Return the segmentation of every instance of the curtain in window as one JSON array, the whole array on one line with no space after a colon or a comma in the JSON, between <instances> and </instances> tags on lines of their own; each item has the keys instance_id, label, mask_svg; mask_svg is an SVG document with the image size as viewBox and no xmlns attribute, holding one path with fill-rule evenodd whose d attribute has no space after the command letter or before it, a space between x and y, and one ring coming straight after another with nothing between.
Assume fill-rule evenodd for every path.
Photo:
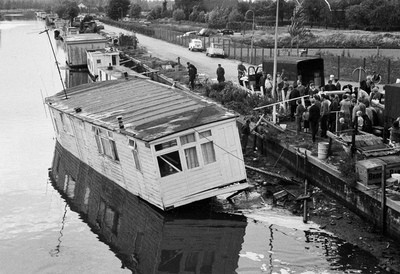
<instances>
[{"instance_id":1,"label":"curtain in window","mask_svg":"<svg viewBox=\"0 0 400 274\"><path fill-rule=\"evenodd\" d=\"M181 146L182 145L192 142L195 142L195 134L193 133L191 134L190 134L180 137L181 142Z\"/></svg>"},{"instance_id":2,"label":"curtain in window","mask_svg":"<svg viewBox=\"0 0 400 274\"><path fill-rule=\"evenodd\" d=\"M201 146L204 162L206 164L212 163L216 161L215 153L214 149L213 142L209 142L201 145Z\"/></svg>"},{"instance_id":3,"label":"curtain in window","mask_svg":"<svg viewBox=\"0 0 400 274\"><path fill-rule=\"evenodd\" d=\"M197 155L196 147L192 147L184 150L185 152L185 156L188 169L191 169L199 166L199 163Z\"/></svg>"}]
</instances>

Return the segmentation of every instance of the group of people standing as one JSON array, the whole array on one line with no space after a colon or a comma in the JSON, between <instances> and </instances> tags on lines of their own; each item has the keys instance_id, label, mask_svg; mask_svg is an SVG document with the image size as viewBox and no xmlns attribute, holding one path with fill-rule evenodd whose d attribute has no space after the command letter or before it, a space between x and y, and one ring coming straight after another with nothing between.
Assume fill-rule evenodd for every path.
<instances>
[{"instance_id":1,"label":"group of people standing","mask_svg":"<svg viewBox=\"0 0 400 274\"><path fill-rule=\"evenodd\" d=\"M296 130L299 135L303 130L306 132L311 131L312 141L315 142L318 131L322 138L327 138L327 131L335 132L338 131L344 131L351 128L357 128L357 130L372 133L374 123L378 125L376 109L371 106L371 100L377 99L379 103L382 97L378 87L375 87L368 77L365 81L371 89L367 91L360 88L354 88L350 85L346 85L341 89L341 83L331 75L326 85L317 89L313 80L305 88L299 80L294 86L289 84L287 98L289 101L291 118L296 121ZM343 90L345 94L324 93L327 91L334 91L336 90ZM307 96L302 100L291 100L301 96Z\"/></svg>"},{"instance_id":2,"label":"group of people standing","mask_svg":"<svg viewBox=\"0 0 400 274\"><path fill-rule=\"evenodd\" d=\"M187 63L187 67L189 78L189 88L193 90L195 87L195 83L197 75L197 69L192 63L188 62ZM218 83L222 83L225 82L225 71L221 64L218 64L217 71L216 69L217 79Z\"/></svg>"}]
</instances>

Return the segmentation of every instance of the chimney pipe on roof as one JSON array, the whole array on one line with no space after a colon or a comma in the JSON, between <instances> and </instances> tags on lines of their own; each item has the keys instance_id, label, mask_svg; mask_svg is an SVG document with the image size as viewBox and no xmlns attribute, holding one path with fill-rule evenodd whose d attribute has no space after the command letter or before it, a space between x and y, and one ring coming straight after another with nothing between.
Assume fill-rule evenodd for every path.
<instances>
[{"instance_id":1,"label":"chimney pipe on roof","mask_svg":"<svg viewBox=\"0 0 400 274\"><path fill-rule=\"evenodd\" d=\"M109 65L107 69L110 70L114 69L113 68L110 62Z\"/></svg>"},{"instance_id":2,"label":"chimney pipe on roof","mask_svg":"<svg viewBox=\"0 0 400 274\"><path fill-rule=\"evenodd\" d=\"M122 129L124 128L124 125L122 120L122 116L117 116L117 119L119 124L119 128Z\"/></svg>"}]
</instances>

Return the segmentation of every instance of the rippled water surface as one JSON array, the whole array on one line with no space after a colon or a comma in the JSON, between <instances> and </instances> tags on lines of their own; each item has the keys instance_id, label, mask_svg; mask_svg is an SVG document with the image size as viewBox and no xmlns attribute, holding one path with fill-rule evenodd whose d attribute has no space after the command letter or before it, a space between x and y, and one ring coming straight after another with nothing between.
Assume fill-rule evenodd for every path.
<instances>
[{"instance_id":1,"label":"rippled water surface","mask_svg":"<svg viewBox=\"0 0 400 274\"><path fill-rule=\"evenodd\" d=\"M335 237L317 229L313 224L304 225L300 218L269 210L255 214L244 216L208 212L200 214L198 208L186 208L166 215L107 181L98 186L106 179L72 157L56 144L51 121L43 104L43 98L63 89L47 34L38 34L45 29L44 21L34 18L17 16L0 22L0 129L0 273L196 273L370 273L376 273L376 261L369 255ZM53 40L53 34L50 29L49 36L61 68L62 78L66 79L65 57L60 44ZM48 171L49 167L57 177L53 182L49 182Z\"/></svg>"}]
</instances>

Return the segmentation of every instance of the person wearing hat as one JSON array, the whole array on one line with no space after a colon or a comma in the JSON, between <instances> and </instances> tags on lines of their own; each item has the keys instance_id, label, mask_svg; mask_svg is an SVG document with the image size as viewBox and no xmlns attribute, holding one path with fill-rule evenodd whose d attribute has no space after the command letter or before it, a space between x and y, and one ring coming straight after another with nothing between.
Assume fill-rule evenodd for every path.
<instances>
[{"instance_id":1,"label":"person wearing hat","mask_svg":"<svg viewBox=\"0 0 400 274\"><path fill-rule=\"evenodd\" d=\"M371 91L371 93L369 97L370 101L370 104L372 100L378 100L379 103L381 103L382 95L379 91L378 87L374 87Z\"/></svg>"}]
</instances>

